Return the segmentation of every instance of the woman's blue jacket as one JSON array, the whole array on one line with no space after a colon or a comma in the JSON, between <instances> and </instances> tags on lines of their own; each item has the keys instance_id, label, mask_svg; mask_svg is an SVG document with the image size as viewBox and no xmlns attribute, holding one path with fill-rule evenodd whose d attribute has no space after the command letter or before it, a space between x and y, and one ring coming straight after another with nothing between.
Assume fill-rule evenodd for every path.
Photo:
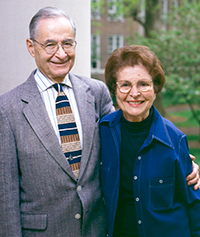
<instances>
[{"instance_id":1,"label":"woman's blue jacket","mask_svg":"<svg viewBox=\"0 0 200 237\"><path fill-rule=\"evenodd\" d=\"M187 186L186 181L186 177L192 170L192 163L189 156L188 145L186 136L169 121L161 116L154 106L154 113L152 122L148 136L138 153L133 172L133 186L138 233L139 237L153 236L154 237L179 237L200 236L200 190L194 191L192 186ZM104 198L106 203L107 223L108 235L112 237L119 193L120 165L121 124L122 112L123 111L119 110L104 117L100 123L101 151L101 180Z\"/></svg>"}]
</instances>

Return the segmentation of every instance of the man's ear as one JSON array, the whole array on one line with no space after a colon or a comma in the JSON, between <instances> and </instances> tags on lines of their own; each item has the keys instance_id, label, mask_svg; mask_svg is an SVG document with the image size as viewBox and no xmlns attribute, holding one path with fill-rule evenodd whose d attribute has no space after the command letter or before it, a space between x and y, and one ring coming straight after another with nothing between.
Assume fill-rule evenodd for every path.
<instances>
[{"instance_id":1,"label":"man's ear","mask_svg":"<svg viewBox=\"0 0 200 237\"><path fill-rule=\"evenodd\" d=\"M27 39L26 42L27 48L31 56L35 58L35 51L34 47L33 42L31 39Z\"/></svg>"}]
</instances>

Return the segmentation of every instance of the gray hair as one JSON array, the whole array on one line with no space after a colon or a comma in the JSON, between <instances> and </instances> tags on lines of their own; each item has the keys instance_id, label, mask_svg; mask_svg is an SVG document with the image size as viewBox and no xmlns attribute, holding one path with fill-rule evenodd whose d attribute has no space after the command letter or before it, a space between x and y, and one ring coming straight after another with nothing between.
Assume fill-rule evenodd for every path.
<instances>
[{"instance_id":1,"label":"gray hair","mask_svg":"<svg viewBox=\"0 0 200 237\"><path fill-rule=\"evenodd\" d=\"M35 38L37 31L37 27L40 20L43 19L51 18L64 17L68 19L72 26L74 34L74 39L76 36L76 27L72 19L63 11L62 10L55 7L46 7L41 9L33 16L33 17L30 22L29 26L29 30L30 38L33 39Z\"/></svg>"}]
</instances>

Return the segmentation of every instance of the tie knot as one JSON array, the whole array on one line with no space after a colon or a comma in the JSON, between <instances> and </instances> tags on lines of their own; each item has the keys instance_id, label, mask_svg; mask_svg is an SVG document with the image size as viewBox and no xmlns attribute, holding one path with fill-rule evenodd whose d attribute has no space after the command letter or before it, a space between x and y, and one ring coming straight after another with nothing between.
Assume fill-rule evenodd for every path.
<instances>
[{"instance_id":1,"label":"tie knot","mask_svg":"<svg viewBox=\"0 0 200 237\"><path fill-rule=\"evenodd\" d=\"M61 92L63 92L62 84L53 84L53 86L59 94L60 91Z\"/></svg>"}]
</instances>

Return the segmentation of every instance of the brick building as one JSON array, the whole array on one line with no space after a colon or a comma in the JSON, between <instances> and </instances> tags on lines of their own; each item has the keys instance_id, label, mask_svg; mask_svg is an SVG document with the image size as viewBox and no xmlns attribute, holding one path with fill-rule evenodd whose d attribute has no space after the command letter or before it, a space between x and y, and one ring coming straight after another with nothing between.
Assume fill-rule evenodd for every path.
<instances>
[{"instance_id":1,"label":"brick building","mask_svg":"<svg viewBox=\"0 0 200 237\"><path fill-rule=\"evenodd\" d=\"M123 46L127 44L126 38L132 36L132 38L137 31L140 34L144 34L144 30L142 26L131 18L124 18L122 14L116 16L117 8L116 3L120 0L104 0L103 13L100 8L96 8L91 10L91 18L92 22L91 27L91 74L93 78L96 78L104 81L104 70L106 62L108 58L114 49ZM173 6L177 7L181 5L182 0L159 0L160 4L157 23L157 27L158 29L162 28L164 30L168 27L166 24L166 15ZM141 6L139 11L138 16L143 21L145 17L145 0L141 0ZM94 3L100 2L100 0L90 0Z\"/></svg>"}]
</instances>

